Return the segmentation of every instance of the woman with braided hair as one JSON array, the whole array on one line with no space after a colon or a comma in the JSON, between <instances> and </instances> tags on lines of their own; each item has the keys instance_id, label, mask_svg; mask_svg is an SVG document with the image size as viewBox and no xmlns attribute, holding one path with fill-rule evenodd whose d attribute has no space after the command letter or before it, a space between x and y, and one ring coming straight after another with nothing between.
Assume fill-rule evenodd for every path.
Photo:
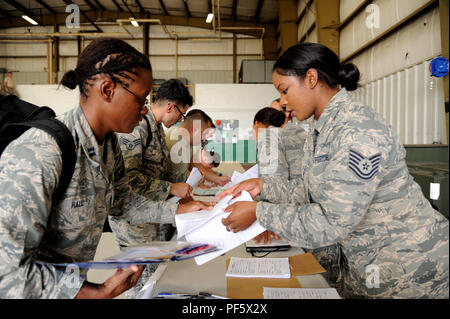
<instances>
[{"instance_id":1,"label":"woman with braided hair","mask_svg":"<svg viewBox=\"0 0 450 319\"><path fill-rule=\"evenodd\" d=\"M102 285L86 282L86 270L81 269L75 278L72 271L54 267L49 263L71 263L93 259L102 233L103 226L108 215L125 219L132 223L164 222L173 223L175 213L163 215L153 208L151 201L130 191L122 156L115 132L130 133L147 112L146 99L152 89L152 71L149 59L122 40L105 38L92 41L79 56L76 69L66 73L60 84L72 90L78 86L81 94L79 106L58 117L67 127L73 136L77 158L74 172L70 184L60 200L52 201L52 194L57 186L62 169L61 151L54 139L44 131L32 128L8 145L0 158L0 243L3 248L0 253L0 298L112 298L134 286L142 273L143 267L134 265L125 269L120 269ZM37 260L48 262L44 264L35 262Z\"/></svg>"}]
</instances>

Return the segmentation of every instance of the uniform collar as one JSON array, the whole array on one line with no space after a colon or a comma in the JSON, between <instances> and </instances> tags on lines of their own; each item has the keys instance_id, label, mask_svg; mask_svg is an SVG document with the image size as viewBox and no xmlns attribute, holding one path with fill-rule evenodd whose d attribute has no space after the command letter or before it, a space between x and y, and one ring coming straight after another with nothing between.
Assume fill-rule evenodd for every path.
<instances>
[{"instance_id":1,"label":"uniform collar","mask_svg":"<svg viewBox=\"0 0 450 319\"><path fill-rule=\"evenodd\" d=\"M325 108L319 119L315 122L315 129L319 134L325 125L334 119L339 111L341 110L341 106L347 102L351 100L351 98L345 88L342 88L329 102Z\"/></svg>"},{"instance_id":2,"label":"uniform collar","mask_svg":"<svg viewBox=\"0 0 450 319\"><path fill-rule=\"evenodd\" d=\"M106 151L107 157L112 156L112 149L111 142L112 134L106 135L104 142L103 153L98 143L93 131L86 118L84 113L80 107L77 107L74 114L75 121L75 125L77 128L78 136L81 146L89 159L103 167L105 166L105 160L107 163L110 159L103 158Z\"/></svg>"},{"instance_id":3,"label":"uniform collar","mask_svg":"<svg viewBox=\"0 0 450 319\"><path fill-rule=\"evenodd\" d=\"M163 137L164 131L161 123L157 124L156 121L155 117L150 107L146 107L148 108L148 114L146 115L149 121L152 133L153 132L159 132Z\"/></svg>"}]
</instances>

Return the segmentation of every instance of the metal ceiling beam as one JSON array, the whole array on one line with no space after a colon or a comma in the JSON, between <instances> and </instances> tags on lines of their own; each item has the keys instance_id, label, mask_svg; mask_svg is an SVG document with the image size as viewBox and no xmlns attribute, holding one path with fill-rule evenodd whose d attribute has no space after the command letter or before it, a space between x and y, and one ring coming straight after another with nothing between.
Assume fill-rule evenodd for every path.
<instances>
[{"instance_id":1,"label":"metal ceiling beam","mask_svg":"<svg viewBox=\"0 0 450 319\"><path fill-rule=\"evenodd\" d=\"M117 2L116 0L112 0L112 1L120 12L124 12L124 11Z\"/></svg>"},{"instance_id":2,"label":"metal ceiling beam","mask_svg":"<svg viewBox=\"0 0 450 319\"><path fill-rule=\"evenodd\" d=\"M135 0L135 1L139 8L141 13L145 13L145 10L143 6L142 5L139 0Z\"/></svg>"},{"instance_id":3,"label":"metal ceiling beam","mask_svg":"<svg viewBox=\"0 0 450 319\"><path fill-rule=\"evenodd\" d=\"M132 11L129 7L126 1L124 0L122 0L123 5L124 5L133 18L136 18L133 12Z\"/></svg>"},{"instance_id":4,"label":"metal ceiling beam","mask_svg":"<svg viewBox=\"0 0 450 319\"><path fill-rule=\"evenodd\" d=\"M232 9L232 19L233 21L236 20L236 15L238 0L233 0Z\"/></svg>"},{"instance_id":5,"label":"metal ceiling beam","mask_svg":"<svg viewBox=\"0 0 450 319\"><path fill-rule=\"evenodd\" d=\"M5 0L6 2L15 8L19 11L23 13L23 14L28 16L31 18L35 17L34 16L34 15L30 10L26 8L22 5L14 0Z\"/></svg>"},{"instance_id":6,"label":"metal ceiling beam","mask_svg":"<svg viewBox=\"0 0 450 319\"><path fill-rule=\"evenodd\" d=\"M96 4L100 9L101 11L105 11L106 9L100 2L99 0L94 0Z\"/></svg>"},{"instance_id":7,"label":"metal ceiling beam","mask_svg":"<svg viewBox=\"0 0 450 319\"><path fill-rule=\"evenodd\" d=\"M11 16L6 12L0 9L0 15L1 15L7 18L11 18Z\"/></svg>"},{"instance_id":8,"label":"metal ceiling beam","mask_svg":"<svg viewBox=\"0 0 450 319\"><path fill-rule=\"evenodd\" d=\"M97 11L97 7L93 5L93 3L89 0L84 0L84 1L91 9L95 11L96 9Z\"/></svg>"},{"instance_id":9,"label":"metal ceiling beam","mask_svg":"<svg viewBox=\"0 0 450 319\"><path fill-rule=\"evenodd\" d=\"M191 17L191 14L186 0L182 0L184 4L185 9L187 17Z\"/></svg>"},{"instance_id":10,"label":"metal ceiling beam","mask_svg":"<svg viewBox=\"0 0 450 319\"><path fill-rule=\"evenodd\" d=\"M80 12L83 17L90 23L98 32L103 32L92 20L85 12L80 9ZM70 0L62 0L67 4L75 4ZM96 11L95 11L93 12L98 12Z\"/></svg>"},{"instance_id":11,"label":"metal ceiling beam","mask_svg":"<svg viewBox=\"0 0 450 319\"><path fill-rule=\"evenodd\" d=\"M34 0L50 12L54 14L58 13L55 10L42 0Z\"/></svg>"},{"instance_id":12,"label":"metal ceiling beam","mask_svg":"<svg viewBox=\"0 0 450 319\"><path fill-rule=\"evenodd\" d=\"M159 0L160 5L163 10L164 14L168 16L169 15L167 10L164 4L163 0Z\"/></svg>"},{"instance_id":13,"label":"metal ceiling beam","mask_svg":"<svg viewBox=\"0 0 450 319\"><path fill-rule=\"evenodd\" d=\"M257 23L259 23L261 11L264 3L264 0L259 0L258 3L255 14L255 17L254 17Z\"/></svg>"}]
</instances>

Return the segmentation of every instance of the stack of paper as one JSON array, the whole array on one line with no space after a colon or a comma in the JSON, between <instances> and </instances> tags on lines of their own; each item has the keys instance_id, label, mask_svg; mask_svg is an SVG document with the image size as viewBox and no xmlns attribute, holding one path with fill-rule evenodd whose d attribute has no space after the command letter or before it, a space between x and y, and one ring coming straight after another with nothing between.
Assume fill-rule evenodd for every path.
<instances>
[{"instance_id":1,"label":"stack of paper","mask_svg":"<svg viewBox=\"0 0 450 319\"><path fill-rule=\"evenodd\" d=\"M289 262L288 258L242 258L232 257L230 261L228 269L226 275L228 277L236 277L259 278L290 278L290 269Z\"/></svg>"},{"instance_id":2,"label":"stack of paper","mask_svg":"<svg viewBox=\"0 0 450 319\"><path fill-rule=\"evenodd\" d=\"M228 217L230 213L223 212L225 208L239 201L253 201L249 193L244 190L240 196L232 200L230 195L225 197L220 201L216 205L211 211L202 211L177 215L175 218L179 239L184 235L189 242L208 243L217 247L223 248L212 253L207 254L195 258L196 264L201 265L223 254L262 233L265 229L256 220L251 226L244 230L236 233L227 231L225 226L222 223L222 219Z\"/></svg>"},{"instance_id":3,"label":"stack of paper","mask_svg":"<svg viewBox=\"0 0 450 319\"><path fill-rule=\"evenodd\" d=\"M231 179L231 181L222 188L227 189L237 184L249 179L256 178L258 177L258 166L257 164L252 167L243 173L240 173L236 171L232 174Z\"/></svg>"}]
</instances>

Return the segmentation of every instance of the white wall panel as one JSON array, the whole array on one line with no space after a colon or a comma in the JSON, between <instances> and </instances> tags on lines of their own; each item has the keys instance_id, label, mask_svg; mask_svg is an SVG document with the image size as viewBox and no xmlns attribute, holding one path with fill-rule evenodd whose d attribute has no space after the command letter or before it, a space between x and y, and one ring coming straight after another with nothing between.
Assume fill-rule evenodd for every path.
<instances>
[{"instance_id":1,"label":"white wall panel","mask_svg":"<svg viewBox=\"0 0 450 319\"><path fill-rule=\"evenodd\" d=\"M373 46L354 57L351 61L357 65L362 74L361 83L364 84L412 66L422 62L441 53L439 9L436 8L418 17L394 33L383 39ZM341 38L341 47L349 42Z\"/></svg>"},{"instance_id":2,"label":"white wall panel","mask_svg":"<svg viewBox=\"0 0 450 319\"><path fill-rule=\"evenodd\" d=\"M429 74L429 66L430 60L371 82L362 86L356 91L351 93L354 98L374 108L396 131L399 134L401 142L405 144L418 144L447 143L444 104L444 91L442 79L431 78ZM432 87L429 81L434 81Z\"/></svg>"},{"instance_id":3,"label":"white wall panel","mask_svg":"<svg viewBox=\"0 0 450 319\"><path fill-rule=\"evenodd\" d=\"M364 0L340 0L340 20L341 22L345 20Z\"/></svg>"},{"instance_id":4,"label":"white wall panel","mask_svg":"<svg viewBox=\"0 0 450 319\"><path fill-rule=\"evenodd\" d=\"M368 28L365 21L370 14L364 10L361 12L340 31L341 36L340 55L341 58L345 58L358 49L387 30L398 22L406 17L429 2L429 0L376 0L371 3L375 5L379 8L379 17L380 24L379 28Z\"/></svg>"}]
</instances>

